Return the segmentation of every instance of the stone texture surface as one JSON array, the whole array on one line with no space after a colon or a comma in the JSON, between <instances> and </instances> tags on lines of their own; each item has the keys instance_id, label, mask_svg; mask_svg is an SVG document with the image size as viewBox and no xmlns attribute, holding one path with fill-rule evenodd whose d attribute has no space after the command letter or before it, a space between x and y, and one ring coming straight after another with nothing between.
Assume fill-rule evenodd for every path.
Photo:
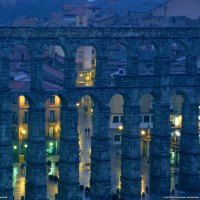
<instances>
[{"instance_id":1,"label":"stone texture surface","mask_svg":"<svg viewBox=\"0 0 200 200\"><path fill-rule=\"evenodd\" d=\"M145 93L151 93L156 98L169 100L173 94L183 94L186 102L194 98L196 103L200 98L200 74L197 70L197 66L193 59L199 55L200 49L200 28L13 28L0 27L0 38L1 56L0 69L0 135L0 195L7 195L10 199L12 192L12 148L11 125L10 103L14 96L26 95L30 103L29 120L29 129L27 167L26 200L45 200L46 194L45 137L44 133L45 115L44 104L50 95L60 95L62 103L61 113L62 117L60 174L59 191L59 200L75 200L79 198L78 164L79 158L77 123L78 118L75 104L83 95L90 95L96 104L103 104L94 108L94 134L92 139L91 172L91 198L95 200L102 199L106 200L111 198L110 145L109 125L110 115L109 101L114 94L121 94L134 102L129 101L124 108L125 120L125 131L122 144L122 195L126 200L140 198L140 162L139 111L139 101L133 98L136 92L139 100ZM157 195L169 194L170 188L170 153L169 104L158 101L154 109L154 127L151 139L151 169L150 176L151 192ZM199 166L198 109L198 104L186 103L183 114L183 126L180 157L179 187L185 190L199 185ZM20 44L26 45L30 50L32 57L31 89L9 90L9 66L4 50ZM65 75L64 88L45 90L42 86L42 60L38 59L41 55L42 47L52 45L61 45L66 52ZM95 85L91 87L75 87L76 67L74 56L74 48L83 45L93 45L97 51L97 72ZM112 85L106 65L107 59L107 50L115 41L123 43L128 52L128 74L124 76L115 76ZM155 44L158 54L155 63L154 74L138 75L138 50L144 42ZM186 58L187 62L186 70L181 73L170 73L170 62L169 53L170 45L177 40L187 46ZM73 99L73 105L69 103Z\"/></svg>"}]
</instances>

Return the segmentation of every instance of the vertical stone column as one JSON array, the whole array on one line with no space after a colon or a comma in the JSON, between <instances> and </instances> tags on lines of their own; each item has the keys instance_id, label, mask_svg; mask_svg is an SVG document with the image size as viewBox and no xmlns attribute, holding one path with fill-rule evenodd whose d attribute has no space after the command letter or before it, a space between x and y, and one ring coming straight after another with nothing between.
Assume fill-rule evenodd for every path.
<instances>
[{"instance_id":1,"label":"vertical stone column","mask_svg":"<svg viewBox=\"0 0 200 200\"><path fill-rule=\"evenodd\" d=\"M127 75L133 75L137 76L138 74L138 66L139 62L138 60L138 56L134 56L130 53L128 54L127 63Z\"/></svg>"},{"instance_id":2,"label":"vertical stone column","mask_svg":"<svg viewBox=\"0 0 200 200\"><path fill-rule=\"evenodd\" d=\"M97 54L96 65L96 73L95 82L95 86L106 86L110 85L111 81L110 80L110 76L107 61L108 63L108 57L107 52L99 52L99 54Z\"/></svg>"},{"instance_id":3,"label":"vertical stone column","mask_svg":"<svg viewBox=\"0 0 200 200\"><path fill-rule=\"evenodd\" d=\"M29 111L28 128L29 132L28 133L28 139L27 158L26 165L27 163L26 182L26 188L25 195L27 200L46 200L47 196L46 174L46 152L45 131L45 111L44 104L38 100L35 105L30 105Z\"/></svg>"},{"instance_id":4,"label":"vertical stone column","mask_svg":"<svg viewBox=\"0 0 200 200\"><path fill-rule=\"evenodd\" d=\"M199 173L200 165L199 154L200 156L199 145L199 141L198 124L199 106L197 103L193 104L189 104L188 102L184 102L183 107L183 112L182 131L181 138L180 151L179 172L179 174L178 185L180 189L188 191L192 191L192 187L199 186L200 184L200 178Z\"/></svg>"},{"instance_id":5,"label":"vertical stone column","mask_svg":"<svg viewBox=\"0 0 200 200\"><path fill-rule=\"evenodd\" d=\"M151 194L154 194L158 196L167 195L171 194L170 193L171 182L170 161L170 139L171 135L170 124L170 104L157 101L156 101L154 105L154 112L153 129L151 134L150 153L151 162L150 165L150 190Z\"/></svg>"},{"instance_id":6,"label":"vertical stone column","mask_svg":"<svg viewBox=\"0 0 200 200\"><path fill-rule=\"evenodd\" d=\"M31 90L41 90L43 86L43 58L39 56L36 56L31 59Z\"/></svg>"},{"instance_id":7,"label":"vertical stone column","mask_svg":"<svg viewBox=\"0 0 200 200\"><path fill-rule=\"evenodd\" d=\"M91 175L90 179L91 195L91 199L94 200L110 200L111 198L111 160L110 155L111 151L110 146L109 123L110 119L110 109L107 105L103 105L98 108L100 109L94 109L93 131L93 135L91 143Z\"/></svg>"},{"instance_id":8,"label":"vertical stone column","mask_svg":"<svg viewBox=\"0 0 200 200\"><path fill-rule=\"evenodd\" d=\"M12 199L13 195L12 180L13 162L13 158L12 137L12 118L10 98L9 89L9 78L10 80L9 71L9 60L6 58L2 58L0 61L0 91L1 95L0 102L0 197L7 197L7 199Z\"/></svg>"},{"instance_id":9,"label":"vertical stone column","mask_svg":"<svg viewBox=\"0 0 200 200\"><path fill-rule=\"evenodd\" d=\"M11 106L8 102L9 98L10 97L6 94L1 93L0 108L0 197L7 197L7 199L12 199L13 194L12 193L12 181L13 161L13 157L12 138L12 132L11 127L12 123L11 110L10 111Z\"/></svg>"},{"instance_id":10,"label":"vertical stone column","mask_svg":"<svg viewBox=\"0 0 200 200\"><path fill-rule=\"evenodd\" d=\"M163 77L169 75L170 71L170 66L171 68L170 63L170 57L167 56L167 55L163 55L159 57L158 58L158 59L156 63L156 69L157 73L155 74L159 74L163 76Z\"/></svg>"},{"instance_id":11,"label":"vertical stone column","mask_svg":"<svg viewBox=\"0 0 200 200\"><path fill-rule=\"evenodd\" d=\"M77 67L76 60L75 51L69 52L69 55L66 56L64 67L64 75L65 73L64 82L64 88L68 88L77 86L76 85L77 73Z\"/></svg>"},{"instance_id":12,"label":"vertical stone column","mask_svg":"<svg viewBox=\"0 0 200 200\"><path fill-rule=\"evenodd\" d=\"M59 173L58 196L59 200L79 200L79 154L78 133L78 111L76 106L68 107L63 103L62 105L61 112L61 125L60 146L60 151L59 172Z\"/></svg>"},{"instance_id":13,"label":"vertical stone column","mask_svg":"<svg viewBox=\"0 0 200 200\"><path fill-rule=\"evenodd\" d=\"M197 57L195 56L187 56L186 59L186 73L191 74L196 74L197 72Z\"/></svg>"},{"instance_id":14,"label":"vertical stone column","mask_svg":"<svg viewBox=\"0 0 200 200\"><path fill-rule=\"evenodd\" d=\"M10 63L8 58L1 58L0 61L0 90L8 90L9 86L10 74L9 75L10 70L9 63Z\"/></svg>"},{"instance_id":15,"label":"vertical stone column","mask_svg":"<svg viewBox=\"0 0 200 200\"><path fill-rule=\"evenodd\" d=\"M124 132L122 136L122 148L121 169L121 193L122 199L127 200L134 200L132 199L138 200L140 199L141 189L141 152L140 147L141 143L140 134L140 107L137 105L125 105L124 108Z\"/></svg>"}]
</instances>

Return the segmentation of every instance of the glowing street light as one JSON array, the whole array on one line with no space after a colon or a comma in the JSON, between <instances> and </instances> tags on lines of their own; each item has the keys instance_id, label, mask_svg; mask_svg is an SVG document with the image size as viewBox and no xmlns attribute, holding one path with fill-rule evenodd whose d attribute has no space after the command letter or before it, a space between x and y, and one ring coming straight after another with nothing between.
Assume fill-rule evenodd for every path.
<instances>
[{"instance_id":1,"label":"glowing street light","mask_svg":"<svg viewBox=\"0 0 200 200\"><path fill-rule=\"evenodd\" d=\"M146 133L144 130L141 130L141 134L143 137Z\"/></svg>"},{"instance_id":2,"label":"glowing street light","mask_svg":"<svg viewBox=\"0 0 200 200\"><path fill-rule=\"evenodd\" d=\"M49 146L53 146L53 142L51 142L50 141Z\"/></svg>"},{"instance_id":3,"label":"glowing street light","mask_svg":"<svg viewBox=\"0 0 200 200\"><path fill-rule=\"evenodd\" d=\"M80 106L80 102L77 102L76 105L78 108Z\"/></svg>"}]
</instances>

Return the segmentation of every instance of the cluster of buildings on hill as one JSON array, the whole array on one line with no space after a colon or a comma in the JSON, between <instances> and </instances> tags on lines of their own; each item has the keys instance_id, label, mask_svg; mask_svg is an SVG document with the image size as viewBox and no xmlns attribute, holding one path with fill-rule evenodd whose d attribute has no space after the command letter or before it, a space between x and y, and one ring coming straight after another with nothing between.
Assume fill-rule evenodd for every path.
<instances>
[{"instance_id":1,"label":"cluster of buildings on hill","mask_svg":"<svg viewBox=\"0 0 200 200\"><path fill-rule=\"evenodd\" d=\"M34 17L22 17L14 21L12 25L15 26L59 26L64 26L85 27L89 26L94 27L117 26L129 26L144 27L148 26L157 27L180 26L199 26L200 22L200 2L197 0L157 0L150 3L145 0L139 2L135 2L128 0L120 1L110 1L106 0L102 1L97 0L88 3L79 5L73 4L69 4L63 5L62 10L59 12L52 13L48 18Z\"/></svg>"}]
</instances>

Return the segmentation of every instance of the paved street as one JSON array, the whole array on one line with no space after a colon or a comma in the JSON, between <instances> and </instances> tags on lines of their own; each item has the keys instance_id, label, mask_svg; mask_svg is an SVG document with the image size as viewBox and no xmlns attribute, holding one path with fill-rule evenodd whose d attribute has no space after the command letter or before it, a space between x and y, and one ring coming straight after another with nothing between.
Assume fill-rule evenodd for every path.
<instances>
[{"instance_id":1,"label":"paved street","mask_svg":"<svg viewBox=\"0 0 200 200\"><path fill-rule=\"evenodd\" d=\"M90 144L90 136L93 134L91 130L90 135L86 134L85 131L86 128L90 128L92 130L91 121L91 116L86 116L82 113L80 116L79 136L80 146L80 184L85 186L89 186L90 172L90 165L87 163L90 163L90 155L91 151ZM116 189L120 187L120 162L121 156L117 153L120 149L119 145L112 148L111 154L112 158L111 162L112 168L112 193L116 192ZM25 171L21 169L19 165L15 164L13 170L13 181L15 200L21 200L20 197L24 195L25 189ZM143 159L142 166L142 192L145 192L145 187L149 185L149 180L148 176L149 170L149 165L147 159ZM48 175L54 175L59 176L58 167L54 163L59 160L58 156L47 157L47 160L50 160L52 163L51 167L47 167ZM47 180L48 186L48 197L50 200L54 200L57 192L57 183ZM173 189L175 184L177 180L176 176L172 176L172 187ZM146 200L150 200L150 198L147 194ZM152 200L156 200L153 197Z\"/></svg>"}]
</instances>

